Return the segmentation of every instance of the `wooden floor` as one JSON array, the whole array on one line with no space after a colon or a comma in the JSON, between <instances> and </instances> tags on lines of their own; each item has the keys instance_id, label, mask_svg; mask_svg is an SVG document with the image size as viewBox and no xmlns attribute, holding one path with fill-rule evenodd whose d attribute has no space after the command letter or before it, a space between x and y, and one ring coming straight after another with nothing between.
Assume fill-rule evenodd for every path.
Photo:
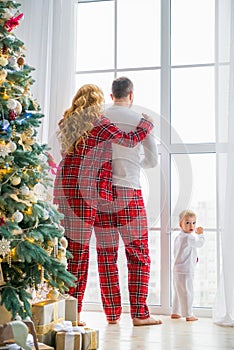
<instances>
[{"instance_id":1,"label":"wooden floor","mask_svg":"<svg viewBox=\"0 0 234 350\"><path fill-rule=\"evenodd\" d=\"M223 350L234 349L234 328L215 325L210 318L200 318L195 322L187 322L183 319L175 320L171 320L169 316L159 316L164 324L155 326L133 327L129 314L122 314L119 325L108 325L105 318L104 314L100 312L90 312L84 311L82 314L82 320L86 321L88 327L99 329L99 350L174 350L178 349L183 350L199 350L203 349L210 350Z\"/></svg>"}]
</instances>

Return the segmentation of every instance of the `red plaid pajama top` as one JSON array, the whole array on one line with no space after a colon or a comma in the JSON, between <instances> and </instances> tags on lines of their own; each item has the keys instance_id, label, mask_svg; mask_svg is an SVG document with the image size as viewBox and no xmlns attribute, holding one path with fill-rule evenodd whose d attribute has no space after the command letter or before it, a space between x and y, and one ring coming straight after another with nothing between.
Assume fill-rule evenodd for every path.
<instances>
[{"instance_id":1,"label":"red plaid pajama top","mask_svg":"<svg viewBox=\"0 0 234 350\"><path fill-rule=\"evenodd\" d=\"M138 142L142 141L153 128L153 124L142 117L134 132L125 133L103 116L96 124L89 134L84 143L80 142L76 150L71 154L67 154L60 162L56 176L54 186L54 203L59 205L59 211L65 215L62 224L65 229L65 236L72 240L76 240L83 244L88 244L96 216L98 201L103 199L112 201L112 148L111 143L117 143L123 146L130 147L134 147Z\"/></svg>"}]
</instances>

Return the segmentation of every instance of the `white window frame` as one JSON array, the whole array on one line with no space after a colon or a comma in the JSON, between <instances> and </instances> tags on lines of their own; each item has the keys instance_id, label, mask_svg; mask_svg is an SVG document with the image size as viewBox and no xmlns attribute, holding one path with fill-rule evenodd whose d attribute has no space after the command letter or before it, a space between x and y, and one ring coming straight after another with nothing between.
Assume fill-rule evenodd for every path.
<instances>
[{"instance_id":1,"label":"white window frame","mask_svg":"<svg viewBox=\"0 0 234 350\"><path fill-rule=\"evenodd\" d=\"M161 159L161 166L164 177L161 181L161 203L163 203L163 210L161 210L161 227L151 230L161 231L161 305L157 306L150 306L151 313L170 314L171 308L171 258L170 254L171 236L170 237L171 228L168 224L171 214L170 198L171 170L171 154L195 154L216 153L216 143L184 144L171 144L171 132L170 128L171 120L171 112L170 108L171 102L171 68L194 67L215 67L215 101L218 101L218 71L217 67L218 63L186 65L180 66L171 66L171 39L170 35L171 29L171 20L170 16L171 10L171 0L161 0L161 66L132 68L130 67L118 69L117 66L117 4L118 0L77 0L77 3L82 3L102 1L113 1L115 5L115 13L114 24L115 30L114 61L114 65L113 69L102 70L78 71L75 74L91 74L103 72L113 72L115 77L120 72L124 74L124 72L146 70L144 69L154 70L161 69L161 114L163 117L161 124L161 138L164 142L158 148ZM216 208L217 220L216 224L217 234L217 279L219 278L220 272L220 238L219 225L218 186L216 184L217 199ZM216 26L215 35L215 62L218 62L218 34L217 30L218 16L218 0L215 1L215 22ZM201 316L211 316L212 312L211 308L196 308L196 315ZM91 303L85 306L86 310L102 310L101 305ZM218 109L217 102L215 102L216 126L216 139L218 136L218 120L217 111ZM219 161L218 156L216 156L216 180L218 185L218 171ZM215 228L210 229L206 227L206 231L214 231ZM128 311L128 306L122 309Z\"/></svg>"}]
</instances>

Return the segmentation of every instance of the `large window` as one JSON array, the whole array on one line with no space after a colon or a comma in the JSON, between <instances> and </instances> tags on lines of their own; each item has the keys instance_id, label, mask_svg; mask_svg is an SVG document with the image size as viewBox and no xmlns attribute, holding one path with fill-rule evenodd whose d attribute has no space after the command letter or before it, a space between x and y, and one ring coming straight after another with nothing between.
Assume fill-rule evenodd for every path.
<instances>
[{"instance_id":1,"label":"large window","mask_svg":"<svg viewBox=\"0 0 234 350\"><path fill-rule=\"evenodd\" d=\"M195 295L194 306L198 308L197 313L209 315L214 300L217 283L219 245L217 225L219 217L216 192L217 187L215 142L216 138L216 93L217 89L215 77L216 58L215 53L216 42L215 21L215 0L116 0L94 1L82 0L77 2L76 10L77 22L77 55L76 76L77 88L86 83L95 83L103 89L107 106L111 103L110 94L112 80L119 76L128 76L134 83L135 101L135 110L145 111L155 119L157 138L160 156L160 162L157 168L142 172L142 183L150 226L149 242L152 262L148 301L152 312L169 313L172 299L171 277L173 238L178 229L178 215L181 210L189 208L197 212L198 224L204 227L206 235L206 242L203 248L199 249L199 259L195 279ZM89 278L85 299L87 303L100 304L100 297L95 252L95 240L93 236L91 247L92 255ZM119 257L120 277L123 303L128 305L127 277L126 264L123 247L121 245Z\"/></svg>"}]
</instances>

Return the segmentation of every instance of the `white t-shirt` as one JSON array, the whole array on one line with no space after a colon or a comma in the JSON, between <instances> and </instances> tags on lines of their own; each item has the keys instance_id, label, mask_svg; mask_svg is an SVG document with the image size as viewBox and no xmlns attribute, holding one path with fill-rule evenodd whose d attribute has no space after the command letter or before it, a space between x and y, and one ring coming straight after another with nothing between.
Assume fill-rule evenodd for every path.
<instances>
[{"instance_id":1,"label":"white t-shirt","mask_svg":"<svg viewBox=\"0 0 234 350\"><path fill-rule=\"evenodd\" d=\"M139 189L141 188L140 177L141 168L152 168L156 166L158 162L158 153L156 141L152 131L144 140L133 148L128 148L120 145L112 144L113 154L112 158L113 160L112 168L113 172L113 184L118 186ZM129 108L122 106L114 105L105 111L105 115L122 130L126 132L134 131L142 116Z\"/></svg>"}]
</instances>

